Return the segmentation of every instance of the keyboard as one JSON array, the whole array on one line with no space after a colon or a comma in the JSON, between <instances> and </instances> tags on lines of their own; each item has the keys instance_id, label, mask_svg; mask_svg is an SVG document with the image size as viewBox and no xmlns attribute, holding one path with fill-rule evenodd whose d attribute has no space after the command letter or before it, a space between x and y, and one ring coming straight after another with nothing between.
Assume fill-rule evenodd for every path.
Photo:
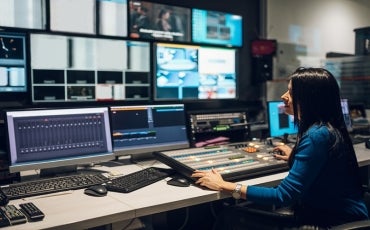
<instances>
[{"instance_id":1,"label":"keyboard","mask_svg":"<svg viewBox=\"0 0 370 230\"><path fill-rule=\"evenodd\" d=\"M95 185L102 184L108 181L109 179L103 175L94 173L95 174L77 174L66 176L55 177L46 179L41 179L33 181L22 182L8 185L0 187L1 189L8 198L9 199L17 199L32 196L40 195L62 191L86 188L90 186Z\"/></svg>"},{"instance_id":2,"label":"keyboard","mask_svg":"<svg viewBox=\"0 0 370 230\"><path fill-rule=\"evenodd\" d=\"M352 143L352 144L356 144L363 143L370 138L370 136L366 136L354 135L355 136L350 136Z\"/></svg>"},{"instance_id":3,"label":"keyboard","mask_svg":"<svg viewBox=\"0 0 370 230\"><path fill-rule=\"evenodd\" d=\"M135 172L114 178L107 182L105 185L108 191L112 191L116 192L127 193L131 192L146 186L161 180L171 175L175 172L173 169L166 169L154 167L150 167Z\"/></svg>"}]
</instances>

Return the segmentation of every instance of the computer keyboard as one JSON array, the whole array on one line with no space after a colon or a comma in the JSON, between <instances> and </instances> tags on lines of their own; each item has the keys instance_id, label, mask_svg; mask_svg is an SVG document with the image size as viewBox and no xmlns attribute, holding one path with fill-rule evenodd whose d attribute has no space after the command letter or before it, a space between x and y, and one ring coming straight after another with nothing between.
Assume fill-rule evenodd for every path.
<instances>
[{"instance_id":1,"label":"computer keyboard","mask_svg":"<svg viewBox=\"0 0 370 230\"><path fill-rule=\"evenodd\" d=\"M352 136L351 134L350 139L351 137L352 144L356 144L363 143L370 138L370 136L354 135Z\"/></svg>"},{"instance_id":2,"label":"computer keyboard","mask_svg":"<svg viewBox=\"0 0 370 230\"><path fill-rule=\"evenodd\" d=\"M132 173L117 177L111 180L106 183L106 187L108 191L113 191L117 192L128 193L146 186L161 180L169 176L174 173L174 169L166 169L154 167L150 167Z\"/></svg>"},{"instance_id":3,"label":"computer keyboard","mask_svg":"<svg viewBox=\"0 0 370 230\"><path fill-rule=\"evenodd\" d=\"M26 197L39 195L57 192L62 191L86 188L93 185L102 184L110 180L102 174L95 173L93 174L78 174L66 176L56 177L45 179L41 179L33 181L23 182L2 186L1 189L7 197L9 199L17 199Z\"/></svg>"}]
</instances>

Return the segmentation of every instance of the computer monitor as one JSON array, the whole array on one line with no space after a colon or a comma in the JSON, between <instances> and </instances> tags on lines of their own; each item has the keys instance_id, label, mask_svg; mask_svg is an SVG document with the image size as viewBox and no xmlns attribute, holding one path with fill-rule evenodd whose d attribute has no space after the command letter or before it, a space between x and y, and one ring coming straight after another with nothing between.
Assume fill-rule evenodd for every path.
<instances>
[{"instance_id":1,"label":"computer monitor","mask_svg":"<svg viewBox=\"0 0 370 230\"><path fill-rule=\"evenodd\" d=\"M27 38L25 33L0 32L0 101L15 101L15 97L21 98L25 98L28 91L28 86L27 69L28 63L26 51L26 42Z\"/></svg>"},{"instance_id":2,"label":"computer monitor","mask_svg":"<svg viewBox=\"0 0 370 230\"><path fill-rule=\"evenodd\" d=\"M129 16L130 14L128 31L129 33L129 37L134 38L157 40L190 42L190 30L191 12L190 8L175 6L167 4L161 4L147 1L135 0L129 0Z\"/></svg>"},{"instance_id":3,"label":"computer monitor","mask_svg":"<svg viewBox=\"0 0 370 230\"><path fill-rule=\"evenodd\" d=\"M158 101L161 100L200 100L237 99L237 83L238 79L237 68L237 50L232 48L227 48L203 46L193 45L161 43L154 43L154 62L155 86L154 99Z\"/></svg>"},{"instance_id":4,"label":"computer monitor","mask_svg":"<svg viewBox=\"0 0 370 230\"><path fill-rule=\"evenodd\" d=\"M230 13L221 12L202 9L192 9L192 42L203 43L231 46L241 47L243 39L242 38L243 31L242 22L242 16Z\"/></svg>"},{"instance_id":5,"label":"computer monitor","mask_svg":"<svg viewBox=\"0 0 370 230\"><path fill-rule=\"evenodd\" d=\"M187 134L185 111L184 104L167 104L163 105L140 105L114 106L110 106L113 142L113 148L116 156L131 156L132 160L152 157L152 153L155 151L169 150L189 147L189 142Z\"/></svg>"},{"instance_id":6,"label":"computer monitor","mask_svg":"<svg viewBox=\"0 0 370 230\"><path fill-rule=\"evenodd\" d=\"M89 164L107 161L114 159L113 151L108 107L95 107L93 108L65 108L43 109L26 109L10 111L5 111L6 119L6 127L8 139L9 161L9 172L18 172L39 169L54 169L69 168L73 166L75 170L79 164Z\"/></svg>"},{"instance_id":7,"label":"computer monitor","mask_svg":"<svg viewBox=\"0 0 370 230\"><path fill-rule=\"evenodd\" d=\"M353 129L351 117L348 101L348 99L341 99L341 104L344 120L348 131L351 132Z\"/></svg>"},{"instance_id":8,"label":"computer monitor","mask_svg":"<svg viewBox=\"0 0 370 230\"><path fill-rule=\"evenodd\" d=\"M293 135L298 133L298 129L297 128L294 124L294 117L291 115L287 115L284 110L284 103L281 101L268 101L267 104L268 125L269 129L269 133L270 137L275 138L282 138L286 139L287 135Z\"/></svg>"}]
</instances>

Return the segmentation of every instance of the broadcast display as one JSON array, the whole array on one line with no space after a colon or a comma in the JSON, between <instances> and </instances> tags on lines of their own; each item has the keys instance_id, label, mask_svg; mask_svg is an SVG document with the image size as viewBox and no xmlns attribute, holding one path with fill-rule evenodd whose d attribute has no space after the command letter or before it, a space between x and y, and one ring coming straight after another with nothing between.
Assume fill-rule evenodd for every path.
<instances>
[{"instance_id":1,"label":"broadcast display","mask_svg":"<svg viewBox=\"0 0 370 230\"><path fill-rule=\"evenodd\" d=\"M192 42L214 44L221 45L234 46L238 47L242 46L242 16L228 13L198 9L192 9Z\"/></svg>"}]
</instances>

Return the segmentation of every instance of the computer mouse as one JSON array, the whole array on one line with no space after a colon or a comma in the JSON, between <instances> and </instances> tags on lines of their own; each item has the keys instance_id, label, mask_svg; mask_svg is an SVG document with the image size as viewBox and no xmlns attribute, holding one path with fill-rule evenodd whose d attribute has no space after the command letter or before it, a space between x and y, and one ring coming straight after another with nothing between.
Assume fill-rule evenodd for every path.
<instances>
[{"instance_id":1,"label":"computer mouse","mask_svg":"<svg viewBox=\"0 0 370 230\"><path fill-rule=\"evenodd\" d=\"M95 196L99 197L106 196L108 191L107 190L105 186L103 185L94 185L89 187L84 190L84 193L91 196Z\"/></svg>"},{"instance_id":2,"label":"computer mouse","mask_svg":"<svg viewBox=\"0 0 370 230\"><path fill-rule=\"evenodd\" d=\"M191 184L189 180L183 177L179 176L176 176L174 177L168 181L167 182L168 185L171 185L181 187L187 187L191 185L189 184Z\"/></svg>"},{"instance_id":3,"label":"computer mouse","mask_svg":"<svg viewBox=\"0 0 370 230\"><path fill-rule=\"evenodd\" d=\"M365 143L365 147L368 149L370 149L370 138L366 140Z\"/></svg>"}]
</instances>

